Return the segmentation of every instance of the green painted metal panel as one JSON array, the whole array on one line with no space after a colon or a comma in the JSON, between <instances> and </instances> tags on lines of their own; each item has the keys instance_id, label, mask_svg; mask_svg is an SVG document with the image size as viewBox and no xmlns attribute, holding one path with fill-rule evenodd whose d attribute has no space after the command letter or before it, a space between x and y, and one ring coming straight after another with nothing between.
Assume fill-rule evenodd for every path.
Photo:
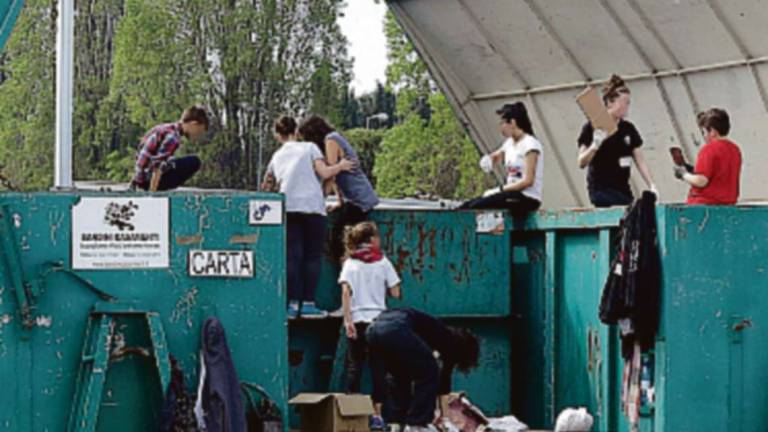
<instances>
[{"instance_id":1,"label":"green painted metal panel","mask_svg":"<svg viewBox=\"0 0 768 432\"><path fill-rule=\"evenodd\" d=\"M8 390L0 394L0 426L10 430L61 430L67 421L71 407L88 314L103 293L123 301L138 301L159 315L169 350L180 362L191 390L195 388L198 375L201 323L210 316L217 316L223 323L240 380L262 385L286 413L288 386L287 330L285 319L285 238L283 225L249 226L249 200L282 200L278 195L238 193L193 194L181 193L154 195L169 202L170 251L168 268L139 270L71 270L72 207L81 197L71 194L35 194L5 194L0 197L0 204L9 209L14 244L18 245L23 279L39 283L39 294L35 297L25 290L33 305L30 330L23 328L13 283L7 268L3 267L0 279L0 378ZM155 429L162 393L156 366L141 355L131 355L111 361L104 388L97 430L121 431ZM193 249L253 251L255 272L253 278L193 278L188 275L188 252ZM119 317L116 330L127 346L152 347L150 334L140 316Z\"/></svg>"},{"instance_id":2,"label":"green painted metal panel","mask_svg":"<svg viewBox=\"0 0 768 432\"><path fill-rule=\"evenodd\" d=\"M725 430L734 432L764 430L768 427L764 412L768 402L765 384L768 380L768 334L764 331L768 316L768 207L670 207L666 213L666 250L664 261L663 337L665 341L663 358L659 359L664 374L663 393L659 402L663 406L664 430ZM696 416L682 414L683 407L696 407Z\"/></svg>"},{"instance_id":3,"label":"green painted metal panel","mask_svg":"<svg viewBox=\"0 0 768 432\"><path fill-rule=\"evenodd\" d=\"M483 340L480 367L468 375L456 374L454 387L468 392L474 401L490 415L505 415L510 413L513 375L509 360L512 356L511 329L519 319L511 317L510 229L498 235L477 233L476 215L472 212L438 211L375 211L371 218L381 227L382 247L397 269L403 281L403 301L390 300L390 307L404 306L417 308L445 319L451 324L465 325L477 332ZM338 391L344 389L344 360L346 341L340 338L341 319L334 318L322 320L297 320L290 323L291 388L289 393ZM339 288L336 282L337 269L326 261L317 297L319 304L330 311L339 308ZM292 412L291 425L298 427L297 413ZM370 383L364 380L363 390L370 390Z\"/></svg>"},{"instance_id":4,"label":"green painted metal panel","mask_svg":"<svg viewBox=\"0 0 768 432\"><path fill-rule=\"evenodd\" d=\"M440 316L508 316L510 311L509 230L499 235L476 233L477 226L474 212L456 211L377 211L372 214L372 218L380 227L384 252L393 263L402 279L404 302L392 301L391 306L406 305ZM340 289L336 281L338 270L326 261L318 294L318 303L327 309L334 310L340 307Z\"/></svg>"},{"instance_id":5,"label":"green painted metal panel","mask_svg":"<svg viewBox=\"0 0 768 432\"><path fill-rule=\"evenodd\" d=\"M6 0L0 3L0 52L1 52L13 29L19 14L24 4L23 0Z\"/></svg>"}]
</instances>

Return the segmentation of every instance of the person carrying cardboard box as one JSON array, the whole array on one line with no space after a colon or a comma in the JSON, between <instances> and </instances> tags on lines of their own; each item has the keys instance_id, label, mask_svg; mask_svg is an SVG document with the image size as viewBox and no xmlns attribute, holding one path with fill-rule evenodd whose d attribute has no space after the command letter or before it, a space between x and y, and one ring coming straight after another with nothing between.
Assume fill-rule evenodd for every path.
<instances>
[{"instance_id":1,"label":"person carrying cardboard box","mask_svg":"<svg viewBox=\"0 0 768 432\"><path fill-rule=\"evenodd\" d=\"M658 196L657 190L641 149L643 139L635 126L626 119L630 105L630 90L619 76L613 75L602 89L604 103L608 113L617 124L616 131L610 135L601 129L596 129L590 120L584 125L578 139L578 162L581 169L588 168L587 181L590 201L597 208L631 204L634 200L629 181L632 162L637 166L648 188Z\"/></svg>"},{"instance_id":2,"label":"person carrying cardboard box","mask_svg":"<svg viewBox=\"0 0 768 432\"><path fill-rule=\"evenodd\" d=\"M405 432L429 431L434 420L437 397L451 392L451 381L454 368L466 373L478 366L481 341L467 329L450 327L431 315L412 309L391 309L381 313L368 328L366 335L372 358L378 359L371 367L382 369L373 374L390 374L393 380L391 413L386 413L384 420L391 424L406 425ZM439 353L440 367L435 356L435 352Z\"/></svg>"}]
</instances>

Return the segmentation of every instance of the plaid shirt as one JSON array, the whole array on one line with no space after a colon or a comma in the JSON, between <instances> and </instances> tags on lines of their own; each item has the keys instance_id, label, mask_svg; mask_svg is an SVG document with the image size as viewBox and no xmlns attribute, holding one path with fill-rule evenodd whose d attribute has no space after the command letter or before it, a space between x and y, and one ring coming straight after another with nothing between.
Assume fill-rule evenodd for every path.
<instances>
[{"instance_id":1,"label":"plaid shirt","mask_svg":"<svg viewBox=\"0 0 768 432\"><path fill-rule=\"evenodd\" d=\"M134 181L138 184L144 184L148 182L151 177L151 173L154 168L162 162L168 160L175 152L178 148L181 142L182 132L180 123L170 123L158 125L154 127L142 138L136 163Z\"/></svg>"}]
</instances>

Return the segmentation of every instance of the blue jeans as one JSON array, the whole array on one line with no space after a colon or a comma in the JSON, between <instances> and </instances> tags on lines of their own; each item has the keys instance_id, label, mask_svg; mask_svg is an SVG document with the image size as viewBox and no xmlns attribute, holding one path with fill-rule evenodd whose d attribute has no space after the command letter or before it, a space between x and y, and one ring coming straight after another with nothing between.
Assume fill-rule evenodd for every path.
<instances>
[{"instance_id":1,"label":"blue jeans","mask_svg":"<svg viewBox=\"0 0 768 432\"><path fill-rule=\"evenodd\" d=\"M590 200L596 208L602 208L614 206L624 206L632 204L634 199L631 193L614 189L596 189L589 192Z\"/></svg>"},{"instance_id":2,"label":"blue jeans","mask_svg":"<svg viewBox=\"0 0 768 432\"><path fill-rule=\"evenodd\" d=\"M370 350L372 375L382 377L389 373L392 379L391 394L391 408L385 417L386 422L417 426L425 426L432 423L436 406L436 400L438 395L440 371L432 350L423 339L416 334L397 312L393 311L378 317L369 327L366 334Z\"/></svg>"},{"instance_id":3,"label":"blue jeans","mask_svg":"<svg viewBox=\"0 0 768 432\"><path fill-rule=\"evenodd\" d=\"M320 274L322 257L325 240L326 217L318 214L313 214L289 212L287 216L287 270L288 300L311 302L315 302L315 294Z\"/></svg>"}]
</instances>

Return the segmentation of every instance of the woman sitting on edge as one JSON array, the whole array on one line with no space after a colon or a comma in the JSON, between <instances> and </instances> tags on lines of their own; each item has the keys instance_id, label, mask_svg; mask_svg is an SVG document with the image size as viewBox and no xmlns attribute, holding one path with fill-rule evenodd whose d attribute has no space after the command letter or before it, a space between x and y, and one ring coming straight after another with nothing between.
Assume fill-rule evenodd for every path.
<instances>
[{"instance_id":1,"label":"woman sitting on edge","mask_svg":"<svg viewBox=\"0 0 768 432\"><path fill-rule=\"evenodd\" d=\"M505 167L507 176L505 185L486 191L482 197L465 202L459 209L506 209L516 216L521 216L536 210L541 206L543 182L543 151L542 144L535 138L530 120L525 106L521 101L513 104L506 104L496 112L501 117L500 132L507 139L500 148L489 155L485 155L480 161L480 166L487 174L492 171L494 165L503 162Z\"/></svg>"}]
</instances>

